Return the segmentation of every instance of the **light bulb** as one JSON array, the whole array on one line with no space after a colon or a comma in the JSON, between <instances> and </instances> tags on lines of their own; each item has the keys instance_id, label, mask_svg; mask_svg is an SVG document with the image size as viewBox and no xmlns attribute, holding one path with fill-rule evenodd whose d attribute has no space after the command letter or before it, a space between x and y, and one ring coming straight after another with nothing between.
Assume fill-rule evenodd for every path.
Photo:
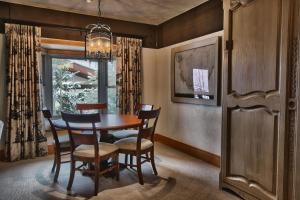
<instances>
[{"instance_id":1,"label":"light bulb","mask_svg":"<svg viewBox=\"0 0 300 200\"><path fill-rule=\"evenodd\" d=\"M107 41L105 46L107 47L105 48L109 48L110 47L110 43L111 42Z\"/></svg>"}]
</instances>

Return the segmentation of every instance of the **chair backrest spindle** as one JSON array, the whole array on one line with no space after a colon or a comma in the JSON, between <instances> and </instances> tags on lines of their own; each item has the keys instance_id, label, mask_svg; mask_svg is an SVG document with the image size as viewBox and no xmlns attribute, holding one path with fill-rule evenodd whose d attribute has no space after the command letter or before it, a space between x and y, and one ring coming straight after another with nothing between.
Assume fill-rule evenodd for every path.
<instances>
[{"instance_id":1,"label":"chair backrest spindle","mask_svg":"<svg viewBox=\"0 0 300 200\"><path fill-rule=\"evenodd\" d=\"M100 114L99 113L89 114L74 114L66 113L62 112L61 115L62 115L62 119L66 122L67 127L70 138L72 151L74 151L77 146L82 145L94 145L95 149L95 156L98 156L98 142L96 130L96 125L94 124L101 122ZM72 124L76 124L77 123L84 123L88 124L89 123L91 124L92 134L80 134L72 132L77 129L73 127L72 128Z\"/></svg>"},{"instance_id":2,"label":"chair backrest spindle","mask_svg":"<svg viewBox=\"0 0 300 200\"><path fill-rule=\"evenodd\" d=\"M157 123L161 109L162 108L159 108L155 110L145 111L141 110L138 115L138 118L142 120L140 127L139 126L138 141L137 143L138 147L136 148L140 149L141 147L141 140L144 139L150 139L153 143L154 141L154 136ZM146 125L148 126L145 126Z\"/></svg>"}]
</instances>

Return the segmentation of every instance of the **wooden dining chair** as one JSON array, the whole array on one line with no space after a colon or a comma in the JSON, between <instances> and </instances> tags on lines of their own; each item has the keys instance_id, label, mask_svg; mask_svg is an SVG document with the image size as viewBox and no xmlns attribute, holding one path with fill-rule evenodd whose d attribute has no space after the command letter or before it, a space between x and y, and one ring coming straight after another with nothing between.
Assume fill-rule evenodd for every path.
<instances>
[{"instance_id":1,"label":"wooden dining chair","mask_svg":"<svg viewBox=\"0 0 300 200\"><path fill-rule=\"evenodd\" d=\"M114 140L116 141L122 139L130 137L137 137L138 133L138 130L136 129L124 129L126 130L121 130L112 132L111 135L112 135ZM147 104L135 104L134 109L134 114L137 115L141 110L146 111L148 111L153 110L154 106L155 105ZM133 156L130 156L130 161L132 167L133 164ZM129 162L128 161L128 155L125 155L125 163ZM147 158L149 158L149 156L150 155L146 154ZM147 123L144 125L147 126Z\"/></svg>"},{"instance_id":2,"label":"wooden dining chair","mask_svg":"<svg viewBox=\"0 0 300 200\"><path fill-rule=\"evenodd\" d=\"M43 109L42 112L45 119L47 119L50 125L51 130L54 141L54 160L52 169L52 173L53 173L55 169L54 183L55 181L56 183L59 175L61 164L68 163L70 162L70 160L64 161L61 160L61 157L66 155L70 155L71 150L71 146L70 142L69 137L68 135L58 136L57 131L52 121L52 115L49 109Z\"/></svg>"},{"instance_id":3,"label":"wooden dining chair","mask_svg":"<svg viewBox=\"0 0 300 200\"><path fill-rule=\"evenodd\" d=\"M138 133L138 130L134 129L125 129L127 130L123 130L115 131L111 133L113 136L115 140L119 140L125 138L132 137L136 137ZM136 104L134 108L134 114L137 115L141 111L148 111L153 110L154 106L155 105L145 104Z\"/></svg>"},{"instance_id":4,"label":"wooden dining chair","mask_svg":"<svg viewBox=\"0 0 300 200\"><path fill-rule=\"evenodd\" d=\"M90 111L92 110L97 111L102 114L103 114L105 109L107 109L107 104L105 103L77 103L76 105L76 109L80 111L81 115L82 114L86 111ZM81 131L86 134L91 134L91 131ZM97 137L98 135L98 140L100 140L100 135L101 135L99 131L98 132Z\"/></svg>"},{"instance_id":5,"label":"wooden dining chair","mask_svg":"<svg viewBox=\"0 0 300 200\"><path fill-rule=\"evenodd\" d=\"M106 108L107 110L107 104L105 103L99 103L89 104L83 103L80 103L76 104L76 109L80 111L80 112L82 115L84 111L93 110L98 110L100 114L101 112L103 115L103 113Z\"/></svg>"},{"instance_id":6,"label":"wooden dining chair","mask_svg":"<svg viewBox=\"0 0 300 200\"><path fill-rule=\"evenodd\" d=\"M119 171L118 152L118 148L115 144L102 143L98 143L96 130L96 126L95 124L101 121L99 113L91 114L70 114L62 112L62 118L66 123L66 124L70 138L71 146L71 161L70 176L67 188L70 192L72 186L75 174L75 171L80 171L86 174L93 174L95 178L95 184L94 195L96 196L98 192L99 180L99 175L107 172L115 170L117 181L119 178ZM80 134L74 133L75 128L72 127L72 125L77 123L90 123L92 128L92 134ZM100 171L100 160L107 160L111 158L113 163L109 164L107 168ZM86 163L95 165L94 169L92 168L85 169L84 167ZM77 161L84 163L78 167L75 166Z\"/></svg>"},{"instance_id":7,"label":"wooden dining chair","mask_svg":"<svg viewBox=\"0 0 300 200\"><path fill-rule=\"evenodd\" d=\"M119 152L127 155L136 156L136 164L131 163L129 164L125 161L124 165L137 168L138 175L139 179L139 183L142 185L144 184L142 172L142 168L141 167L143 163L147 162L151 162L154 174L157 175L157 172L155 164L154 155L154 135L156 126L160 112L161 108L149 111L143 111L143 110L139 112L138 117L142 121L138 131L138 137L131 137L122 139L114 143L116 145L119 147ZM146 155L150 152L150 158Z\"/></svg>"}]
</instances>

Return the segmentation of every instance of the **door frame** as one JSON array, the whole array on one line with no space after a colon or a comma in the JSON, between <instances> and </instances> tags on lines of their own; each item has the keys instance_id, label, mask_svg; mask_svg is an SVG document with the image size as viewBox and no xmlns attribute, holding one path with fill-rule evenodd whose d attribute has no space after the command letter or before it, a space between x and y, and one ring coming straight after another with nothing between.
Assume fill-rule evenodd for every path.
<instances>
[{"instance_id":1,"label":"door frame","mask_svg":"<svg viewBox=\"0 0 300 200\"><path fill-rule=\"evenodd\" d=\"M297 70L296 73L297 74L295 83L296 93L296 104L295 122L294 126L295 132L289 135L294 136L291 141L292 145L291 146L290 151L293 157L290 163L293 163L289 167L290 171L292 171L292 181L289 186L293 189L289 194L289 199L296 200L300 199L300 193L299 189L297 191L297 186L299 187L300 183L300 48L300 1L294 0L293 23L293 33L291 45L291 66Z\"/></svg>"}]
</instances>

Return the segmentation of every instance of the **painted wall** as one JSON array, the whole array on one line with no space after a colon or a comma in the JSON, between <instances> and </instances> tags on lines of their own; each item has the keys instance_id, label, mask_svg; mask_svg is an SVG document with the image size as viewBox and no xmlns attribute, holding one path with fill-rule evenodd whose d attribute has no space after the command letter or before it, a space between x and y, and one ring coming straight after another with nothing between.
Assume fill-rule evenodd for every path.
<instances>
[{"instance_id":1,"label":"painted wall","mask_svg":"<svg viewBox=\"0 0 300 200\"><path fill-rule=\"evenodd\" d=\"M156 81L157 75L157 50L155 49L143 48L142 51L142 58L143 72L142 70L143 78L143 103L151 104L156 105L157 95L157 79Z\"/></svg>"},{"instance_id":2,"label":"painted wall","mask_svg":"<svg viewBox=\"0 0 300 200\"><path fill-rule=\"evenodd\" d=\"M1 90L0 95L0 120L3 121L5 120L5 108L4 104L5 94L5 76L6 72L5 59L5 51L4 53L5 47L5 36L4 34L0 34L0 92ZM4 147L4 143L5 139L4 134L0 132L0 149L1 151Z\"/></svg>"},{"instance_id":3,"label":"painted wall","mask_svg":"<svg viewBox=\"0 0 300 200\"><path fill-rule=\"evenodd\" d=\"M162 107L162 110L158 125L156 132L163 135L171 138L217 155L220 155L221 151L221 107L175 103L171 102L171 83L170 79L171 69L171 49L178 46L195 42L212 37L221 36L223 35L223 31L218 32L201 37L181 43L155 50L147 49L143 49L144 89L144 102L154 104Z\"/></svg>"}]
</instances>

